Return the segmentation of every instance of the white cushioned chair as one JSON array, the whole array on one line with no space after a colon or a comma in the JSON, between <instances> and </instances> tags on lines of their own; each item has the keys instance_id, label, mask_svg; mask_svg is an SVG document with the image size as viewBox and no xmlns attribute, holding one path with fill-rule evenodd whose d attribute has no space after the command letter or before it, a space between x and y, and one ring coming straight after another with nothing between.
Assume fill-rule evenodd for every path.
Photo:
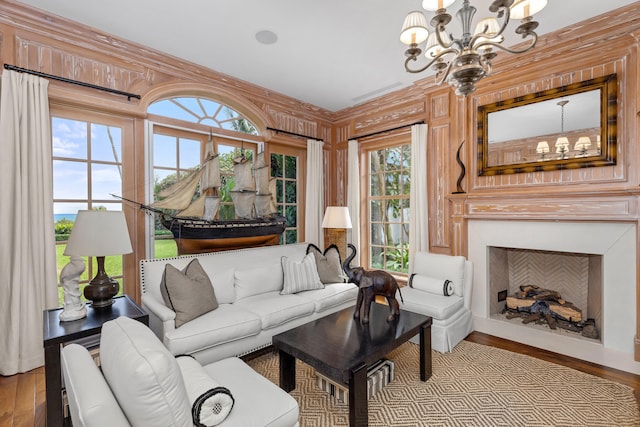
<instances>
[{"instance_id":1,"label":"white cushioned chair","mask_svg":"<svg viewBox=\"0 0 640 427\"><path fill-rule=\"evenodd\" d=\"M141 323L126 317L121 317L103 324L100 348L101 369L97 367L86 348L74 343L62 348L61 361L73 427L126 427L189 426L193 425L293 427L298 427L299 408L295 399L267 379L257 373L239 358L231 357L203 366L190 356L172 356L150 329Z\"/></svg>"},{"instance_id":2,"label":"white cushioned chair","mask_svg":"<svg viewBox=\"0 0 640 427\"><path fill-rule=\"evenodd\" d=\"M442 353L450 352L462 340L473 331L471 307L471 301L473 270L473 264L461 256L453 256L423 252L415 253L413 275L410 281L410 286L401 288L404 304L400 308L432 317L433 321L431 329L432 348ZM445 293L451 293L448 297Z\"/></svg>"}]
</instances>

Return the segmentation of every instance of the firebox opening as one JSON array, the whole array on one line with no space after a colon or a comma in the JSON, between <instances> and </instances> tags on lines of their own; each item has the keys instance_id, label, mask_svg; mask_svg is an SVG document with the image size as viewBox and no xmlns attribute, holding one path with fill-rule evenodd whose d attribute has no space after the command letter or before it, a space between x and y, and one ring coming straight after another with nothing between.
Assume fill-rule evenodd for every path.
<instances>
[{"instance_id":1,"label":"firebox opening","mask_svg":"<svg viewBox=\"0 0 640 427\"><path fill-rule=\"evenodd\" d=\"M603 281L602 255L497 247L490 246L489 251L488 280L490 291L490 316L495 319L522 325L586 340L601 342L603 327L602 307Z\"/></svg>"}]
</instances>

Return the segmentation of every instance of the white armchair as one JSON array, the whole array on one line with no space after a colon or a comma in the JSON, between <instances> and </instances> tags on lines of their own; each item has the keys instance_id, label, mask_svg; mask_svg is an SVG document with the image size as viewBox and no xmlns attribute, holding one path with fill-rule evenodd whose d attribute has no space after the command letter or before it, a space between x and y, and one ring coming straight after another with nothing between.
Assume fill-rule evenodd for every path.
<instances>
[{"instance_id":1,"label":"white armchair","mask_svg":"<svg viewBox=\"0 0 640 427\"><path fill-rule=\"evenodd\" d=\"M442 353L449 352L473 330L471 308L471 301L473 270L473 264L461 256L456 256L419 252L414 256L414 270L408 286L401 288L404 303L400 308L406 310L429 316L433 319L431 330L432 348ZM451 295L445 295L447 286Z\"/></svg>"}]
</instances>

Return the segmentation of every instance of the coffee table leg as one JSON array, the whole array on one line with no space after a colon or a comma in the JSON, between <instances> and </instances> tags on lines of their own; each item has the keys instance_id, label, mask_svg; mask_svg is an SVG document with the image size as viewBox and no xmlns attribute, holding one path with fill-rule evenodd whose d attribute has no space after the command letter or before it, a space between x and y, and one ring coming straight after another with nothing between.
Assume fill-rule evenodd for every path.
<instances>
[{"instance_id":1,"label":"coffee table leg","mask_svg":"<svg viewBox=\"0 0 640 427\"><path fill-rule=\"evenodd\" d=\"M426 381L432 376L432 372L431 333L431 325L426 325L428 326L423 326L420 330L420 377L421 381Z\"/></svg>"},{"instance_id":2,"label":"coffee table leg","mask_svg":"<svg viewBox=\"0 0 640 427\"><path fill-rule=\"evenodd\" d=\"M279 364L280 382L280 386L284 391L289 392L295 388L296 377L295 366L295 359L296 358L281 350L279 350Z\"/></svg>"},{"instance_id":3,"label":"coffee table leg","mask_svg":"<svg viewBox=\"0 0 640 427\"><path fill-rule=\"evenodd\" d=\"M368 407L367 384L367 365L363 363L359 366L350 372L349 389L349 419L351 427L366 427L368 424Z\"/></svg>"}]
</instances>

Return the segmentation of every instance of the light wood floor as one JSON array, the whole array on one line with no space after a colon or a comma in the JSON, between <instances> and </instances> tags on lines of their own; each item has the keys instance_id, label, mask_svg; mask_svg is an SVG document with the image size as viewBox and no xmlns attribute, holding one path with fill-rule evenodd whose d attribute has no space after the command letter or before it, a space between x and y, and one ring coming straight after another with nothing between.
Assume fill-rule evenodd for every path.
<instances>
[{"instance_id":1,"label":"light wood floor","mask_svg":"<svg viewBox=\"0 0 640 427\"><path fill-rule=\"evenodd\" d=\"M0 427L45 427L45 381L44 368L41 367L27 373L6 377L0 376ZM632 387L640 404L640 376L586 362L569 357L553 353L481 333L473 332L466 340L481 344L488 345L531 356L562 365Z\"/></svg>"}]
</instances>

